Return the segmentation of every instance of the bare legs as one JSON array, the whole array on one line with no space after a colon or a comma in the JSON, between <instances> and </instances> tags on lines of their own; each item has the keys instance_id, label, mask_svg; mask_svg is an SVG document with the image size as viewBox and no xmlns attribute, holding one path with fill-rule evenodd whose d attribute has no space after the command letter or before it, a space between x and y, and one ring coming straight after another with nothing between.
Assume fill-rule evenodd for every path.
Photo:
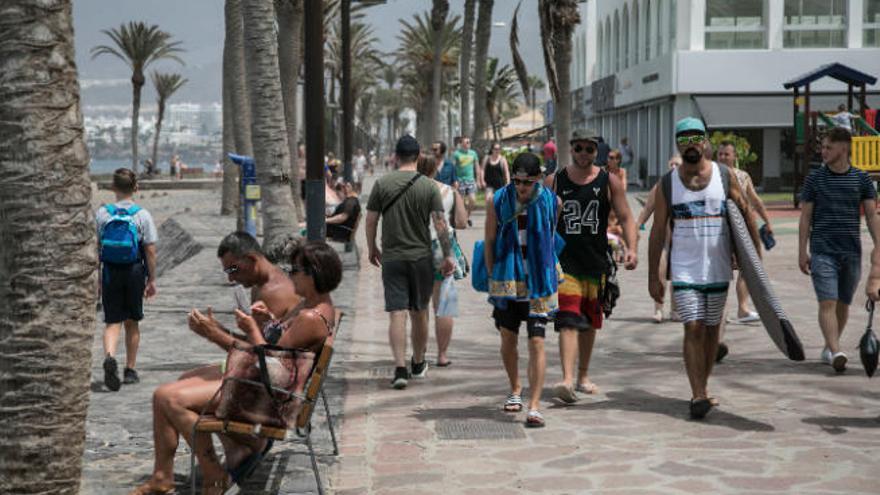
<instances>
[{"instance_id":1,"label":"bare legs","mask_svg":"<svg viewBox=\"0 0 880 495\"><path fill-rule=\"evenodd\" d=\"M582 331L572 328L562 328L559 334L559 343L564 385L570 388L575 386L575 366L578 361L577 386L592 393L598 388L589 380L588 371L596 335L596 330L592 328Z\"/></svg>"},{"instance_id":2,"label":"bare legs","mask_svg":"<svg viewBox=\"0 0 880 495\"><path fill-rule=\"evenodd\" d=\"M126 352L126 368L135 369L138 348L140 339L139 322L134 320L126 320L124 323L125 330ZM106 326L103 336L103 345L105 355L115 356L117 349L119 338L123 323L111 323Z\"/></svg>"},{"instance_id":3,"label":"bare legs","mask_svg":"<svg viewBox=\"0 0 880 495\"><path fill-rule=\"evenodd\" d=\"M819 322L825 341L826 347L831 350L832 354L840 353L840 338L848 320L849 306L837 300L824 300L819 302Z\"/></svg>"},{"instance_id":4,"label":"bare legs","mask_svg":"<svg viewBox=\"0 0 880 495\"><path fill-rule=\"evenodd\" d=\"M543 390L546 366L544 342L544 337L529 337L529 353L528 374L530 390L530 397L528 405L529 410L539 410L541 394ZM501 357L510 383L511 393L520 395L522 391L522 385L518 373L518 351L517 346L518 334L506 328L501 328Z\"/></svg>"},{"instance_id":5,"label":"bare legs","mask_svg":"<svg viewBox=\"0 0 880 495\"><path fill-rule=\"evenodd\" d=\"M719 329L719 325L707 326L701 321L685 322L684 329L683 354L688 377L692 391L692 399L709 399L707 387L708 380L713 368L717 352Z\"/></svg>"},{"instance_id":6,"label":"bare legs","mask_svg":"<svg viewBox=\"0 0 880 495\"><path fill-rule=\"evenodd\" d=\"M417 363L424 362L428 337L428 315L427 310L417 311L398 310L389 313L390 322L389 329L389 339L396 367L406 367L406 361L405 357L407 344L406 337L406 318L409 313L412 325L411 334L413 349L413 360Z\"/></svg>"},{"instance_id":7,"label":"bare legs","mask_svg":"<svg viewBox=\"0 0 880 495\"><path fill-rule=\"evenodd\" d=\"M455 320L451 317L439 317L435 316L435 336L437 344L437 364L441 366L449 362L447 354L448 349L451 339ZM439 294L442 281L435 281L433 287L432 302L435 315L439 304Z\"/></svg>"}]
</instances>

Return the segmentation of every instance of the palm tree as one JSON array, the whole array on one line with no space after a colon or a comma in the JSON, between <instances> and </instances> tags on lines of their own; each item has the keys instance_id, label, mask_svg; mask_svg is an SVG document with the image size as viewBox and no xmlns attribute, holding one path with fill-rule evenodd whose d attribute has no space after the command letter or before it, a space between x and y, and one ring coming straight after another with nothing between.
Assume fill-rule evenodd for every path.
<instances>
[{"instance_id":1,"label":"palm tree","mask_svg":"<svg viewBox=\"0 0 880 495\"><path fill-rule=\"evenodd\" d=\"M161 73L157 71L152 71L151 76L153 84L157 92L158 104L158 111L153 143L152 158L152 162L156 167L158 164L158 145L162 122L164 117L165 109L168 98L181 88L188 80L184 78L179 74L173 73Z\"/></svg>"},{"instance_id":2,"label":"palm tree","mask_svg":"<svg viewBox=\"0 0 880 495\"><path fill-rule=\"evenodd\" d=\"M138 122L140 106L141 91L146 81L145 72L149 65L160 59L171 59L183 64L177 54L183 52L179 42L171 40L171 35L159 29L157 25L148 26L143 22L136 22L132 21L127 24L123 24L118 28L101 31L113 41L114 46L106 45L100 45L91 49L92 58L105 54L113 55L124 61L132 70L131 80L133 89L131 142L132 150L132 170L138 172Z\"/></svg>"},{"instance_id":3,"label":"palm tree","mask_svg":"<svg viewBox=\"0 0 880 495\"><path fill-rule=\"evenodd\" d=\"M297 88L304 47L303 26L304 5L302 0L275 0L278 30L277 31L279 63L284 104L284 110L287 132L289 153L291 158L291 168L289 172L291 179L291 186L297 218L304 218L304 209L301 196L300 170L296 163L298 141L297 118L298 114L297 101Z\"/></svg>"},{"instance_id":4,"label":"palm tree","mask_svg":"<svg viewBox=\"0 0 880 495\"><path fill-rule=\"evenodd\" d=\"M427 127L425 133L427 138L426 142L432 142L438 138L438 132L441 127L442 117L441 109L442 75L442 53L444 46L443 36L446 19L450 8L448 0L433 0L433 4L430 19L432 31L433 53L431 71L431 99L428 111Z\"/></svg>"},{"instance_id":5,"label":"palm tree","mask_svg":"<svg viewBox=\"0 0 880 495\"><path fill-rule=\"evenodd\" d=\"M476 36L474 78L474 117L473 140L478 141L482 139L485 130L487 117L485 112L486 106L486 86L478 80L486 74L488 51L492 22L492 12L494 0L479 0L478 16L476 28Z\"/></svg>"},{"instance_id":6,"label":"palm tree","mask_svg":"<svg viewBox=\"0 0 880 495\"><path fill-rule=\"evenodd\" d=\"M0 285L0 403L0 481L3 493L48 493L73 494L79 491L89 389L92 341L95 325L95 297L97 286L96 236L92 211L88 152L85 140L75 59L71 1L43 2L32 0L7 0L0 18L0 59L5 62L0 85L0 172L2 178L0 244L3 250L0 267L5 282Z\"/></svg>"},{"instance_id":7,"label":"palm tree","mask_svg":"<svg viewBox=\"0 0 880 495\"><path fill-rule=\"evenodd\" d=\"M263 227L263 246L271 246L294 233L298 222L293 203L291 188L284 182L290 167L291 159L288 146L278 58L278 45L275 33L274 3L261 0L243 0L243 19L248 28L245 32L245 63L252 113L251 125L257 181L261 188Z\"/></svg>"},{"instance_id":8,"label":"palm tree","mask_svg":"<svg viewBox=\"0 0 880 495\"><path fill-rule=\"evenodd\" d=\"M558 148L557 153L560 168L568 165L570 161L569 141L571 122L570 70L572 55L572 35L576 26L580 21L577 4L577 0L539 0L539 11L542 41L549 86L554 100L555 128L556 139Z\"/></svg>"},{"instance_id":9,"label":"palm tree","mask_svg":"<svg viewBox=\"0 0 880 495\"><path fill-rule=\"evenodd\" d=\"M471 115L470 106L471 76L471 57L473 45L475 12L476 0L465 0L464 7L464 18L462 32L462 38L459 77L460 85L460 135L465 136L471 136L470 120Z\"/></svg>"},{"instance_id":10,"label":"palm tree","mask_svg":"<svg viewBox=\"0 0 880 495\"><path fill-rule=\"evenodd\" d=\"M515 70L508 65L499 66L498 58L490 58L488 62L487 73L485 77L486 90L487 94L486 109L492 129L494 141L499 141L500 128L504 126L504 117L508 110L515 110L518 105L519 90L517 88L517 76Z\"/></svg>"}]
</instances>

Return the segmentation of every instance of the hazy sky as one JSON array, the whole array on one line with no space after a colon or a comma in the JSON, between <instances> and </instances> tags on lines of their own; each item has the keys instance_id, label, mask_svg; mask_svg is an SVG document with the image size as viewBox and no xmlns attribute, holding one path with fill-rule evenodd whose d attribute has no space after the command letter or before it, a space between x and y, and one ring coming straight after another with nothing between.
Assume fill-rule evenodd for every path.
<instances>
[{"instance_id":1,"label":"hazy sky","mask_svg":"<svg viewBox=\"0 0 880 495\"><path fill-rule=\"evenodd\" d=\"M101 31L135 19L158 25L183 43L186 66L182 67L178 63L165 61L156 64L153 68L181 73L191 81L175 97L175 101L195 101L200 102L221 101L220 86L224 29L224 9L222 0L77 0L73 5L76 50L78 67L83 87L83 99L85 105L130 103L130 71L122 61L106 54L92 61L89 51L95 45L112 43ZM398 20L430 9L431 0L388 0L387 4L367 9L366 22L372 25L379 40L379 49L384 52L394 51L399 46L396 37L399 26ZM543 76L544 72L537 15L537 0L524 0L520 13L520 50L530 73ZM504 27L493 27L489 55L499 57L503 62L510 63L509 27L516 0L494 0L493 21L506 23ZM150 105L155 99L153 88L148 83L142 97L145 104ZM463 14L463 0L451 0L451 14Z\"/></svg>"}]
</instances>

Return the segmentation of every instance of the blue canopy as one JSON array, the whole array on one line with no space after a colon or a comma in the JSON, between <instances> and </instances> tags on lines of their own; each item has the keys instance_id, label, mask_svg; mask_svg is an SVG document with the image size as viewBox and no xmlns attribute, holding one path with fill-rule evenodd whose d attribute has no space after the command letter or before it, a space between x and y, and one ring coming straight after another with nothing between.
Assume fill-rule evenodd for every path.
<instances>
[{"instance_id":1,"label":"blue canopy","mask_svg":"<svg viewBox=\"0 0 880 495\"><path fill-rule=\"evenodd\" d=\"M810 72L784 83L784 88L789 89L796 87L802 87L826 76L831 77L845 83L859 86L863 84L872 85L876 84L877 78L842 64L838 63L831 63L820 67Z\"/></svg>"}]
</instances>

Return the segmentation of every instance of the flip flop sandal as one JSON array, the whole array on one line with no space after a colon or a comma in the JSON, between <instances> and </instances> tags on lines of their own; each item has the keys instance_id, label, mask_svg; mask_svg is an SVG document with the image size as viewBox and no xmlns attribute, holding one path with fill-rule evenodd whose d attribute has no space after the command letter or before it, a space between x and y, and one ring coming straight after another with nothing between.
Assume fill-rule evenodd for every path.
<instances>
[{"instance_id":1,"label":"flip flop sandal","mask_svg":"<svg viewBox=\"0 0 880 495\"><path fill-rule=\"evenodd\" d=\"M573 404L577 402L579 398L572 387L567 386L563 383L559 383L554 388L554 392L555 396L563 402L567 404Z\"/></svg>"},{"instance_id":2,"label":"flip flop sandal","mask_svg":"<svg viewBox=\"0 0 880 495\"><path fill-rule=\"evenodd\" d=\"M522 399L520 395L511 393L508 396L504 404L503 408L505 412L520 412L523 407Z\"/></svg>"},{"instance_id":3,"label":"flip flop sandal","mask_svg":"<svg viewBox=\"0 0 880 495\"><path fill-rule=\"evenodd\" d=\"M441 363L437 362L435 366L440 367L449 367L452 363L452 361L446 361L445 363Z\"/></svg>"},{"instance_id":4,"label":"flip flop sandal","mask_svg":"<svg viewBox=\"0 0 880 495\"><path fill-rule=\"evenodd\" d=\"M137 487L128 495L174 495L176 488L174 484L165 487L154 485L149 481Z\"/></svg>"},{"instance_id":5,"label":"flip flop sandal","mask_svg":"<svg viewBox=\"0 0 880 495\"><path fill-rule=\"evenodd\" d=\"M525 427L536 428L545 427L545 422L544 418L541 413L537 410L530 410L527 415L525 423Z\"/></svg>"},{"instance_id":6,"label":"flip flop sandal","mask_svg":"<svg viewBox=\"0 0 880 495\"><path fill-rule=\"evenodd\" d=\"M575 390L580 393L589 394L587 395L597 394L599 391L599 387L591 383L588 387L583 384L578 384Z\"/></svg>"}]
</instances>

